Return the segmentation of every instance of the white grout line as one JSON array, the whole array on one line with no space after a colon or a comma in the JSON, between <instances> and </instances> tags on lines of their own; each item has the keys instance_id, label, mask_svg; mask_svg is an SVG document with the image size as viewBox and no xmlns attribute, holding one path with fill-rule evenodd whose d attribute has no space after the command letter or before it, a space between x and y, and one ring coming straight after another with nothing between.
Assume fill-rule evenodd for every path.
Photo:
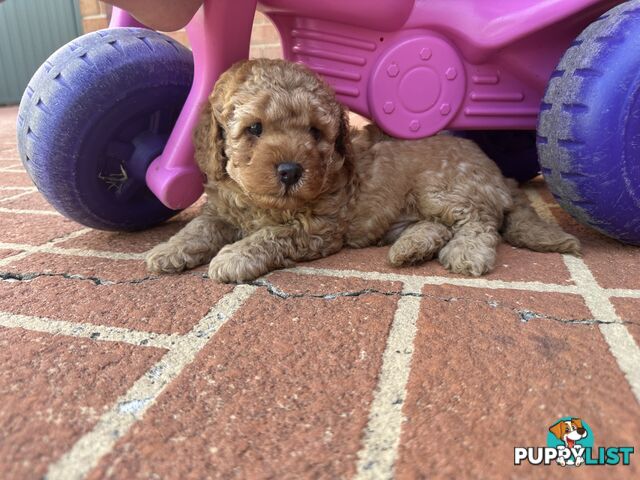
<instances>
[{"instance_id":1,"label":"white grout line","mask_svg":"<svg viewBox=\"0 0 640 480\"><path fill-rule=\"evenodd\" d=\"M14 209L10 208L0 207L0 213L4 213L25 214L38 215L61 216L61 214L54 210L42 210L20 209Z\"/></svg>"},{"instance_id":2,"label":"white grout line","mask_svg":"<svg viewBox=\"0 0 640 480\"><path fill-rule=\"evenodd\" d=\"M640 403L640 348L626 326L618 323L611 324L600 324L599 328L611 351L617 362L619 367L625 376L637 401Z\"/></svg>"},{"instance_id":3,"label":"white grout line","mask_svg":"<svg viewBox=\"0 0 640 480\"><path fill-rule=\"evenodd\" d=\"M625 325L621 324L621 319L618 315L609 297L611 292L601 287L597 282L590 269L582 259L569 255L562 255L564 261L585 302L595 319L605 323L599 325L599 329L618 365L628 382L636 399L640 404L640 349ZM527 191L530 200L539 215L549 221L557 222L549 207L537 191Z\"/></svg>"},{"instance_id":4,"label":"white grout line","mask_svg":"<svg viewBox=\"0 0 640 480\"><path fill-rule=\"evenodd\" d=\"M479 278L465 278L409 275L390 273L370 272L354 270L344 270L307 267L294 267L283 271L307 275L320 275L343 278L348 277L353 277L367 280L404 282L412 284L417 281L422 285L449 285L488 289L508 289L543 292L579 294L577 287L573 285L549 284L537 282L490 280Z\"/></svg>"},{"instance_id":5,"label":"white grout line","mask_svg":"<svg viewBox=\"0 0 640 480\"><path fill-rule=\"evenodd\" d=\"M20 191L22 192L11 196L0 198L0 203L4 202L8 202L22 197L25 196L30 195L35 192L30 190L26 191Z\"/></svg>"},{"instance_id":6,"label":"white grout line","mask_svg":"<svg viewBox=\"0 0 640 480\"><path fill-rule=\"evenodd\" d=\"M5 167L0 167L0 172L3 173L26 173L24 169L20 164L14 164L16 165L12 165Z\"/></svg>"},{"instance_id":7,"label":"white grout line","mask_svg":"<svg viewBox=\"0 0 640 480\"><path fill-rule=\"evenodd\" d=\"M170 335L152 332L137 331L124 328L100 325L95 325L88 323L77 323L41 317L22 315L5 312L0 312L0 326L8 328L22 328L26 330L47 333L55 335L61 335L93 339L99 341L122 342L140 346L172 349L176 341L177 335Z\"/></svg>"},{"instance_id":8,"label":"white grout line","mask_svg":"<svg viewBox=\"0 0 640 480\"><path fill-rule=\"evenodd\" d=\"M21 255L26 256L33 253L47 253L70 256L90 257L117 260L135 260L137 261L145 259L145 253L129 253L121 252L101 251L89 249L73 248L65 248L45 245L37 246L15 243L0 242L0 249L19 250L24 252L4 259L0 259L0 266L19 260L20 258L15 258Z\"/></svg>"},{"instance_id":9,"label":"white grout line","mask_svg":"<svg viewBox=\"0 0 640 480\"><path fill-rule=\"evenodd\" d=\"M626 289L604 289L608 296L611 297L634 298L640 298L640 290Z\"/></svg>"},{"instance_id":10,"label":"white grout line","mask_svg":"<svg viewBox=\"0 0 640 480\"><path fill-rule=\"evenodd\" d=\"M147 410L170 383L192 362L196 355L216 333L220 328L243 304L257 288L246 285L237 285L232 292L224 296L198 323L189 334L177 338L174 347L136 381L126 393L117 399L114 405L102 415L93 429L78 440L70 450L50 466L46 476L47 480L78 480L83 478L97 465L101 458L109 453L117 441L126 434L133 425L142 418Z\"/></svg>"},{"instance_id":11,"label":"white grout line","mask_svg":"<svg viewBox=\"0 0 640 480\"><path fill-rule=\"evenodd\" d=\"M23 191L36 192L38 188L34 187L16 186L0 186L0 191L18 190Z\"/></svg>"},{"instance_id":12,"label":"white grout line","mask_svg":"<svg viewBox=\"0 0 640 480\"><path fill-rule=\"evenodd\" d=\"M595 319L608 323L598 325L600 330L612 353L617 362L620 369L626 378L636 399L640 404L640 349L625 325L621 324L621 319L618 315L605 290L600 287L587 266L581 259L566 255L563 257L577 285L581 288L586 303Z\"/></svg>"},{"instance_id":13,"label":"white grout line","mask_svg":"<svg viewBox=\"0 0 640 480\"><path fill-rule=\"evenodd\" d=\"M4 258L0 259L0 267L19 261L32 254L34 252L28 251L22 251L22 252L15 254L9 256Z\"/></svg>"},{"instance_id":14,"label":"white grout line","mask_svg":"<svg viewBox=\"0 0 640 480\"><path fill-rule=\"evenodd\" d=\"M368 422L363 433L363 445L358 454L356 480L393 478L395 464L401 437L402 424L405 420L403 413L403 406L406 400L407 388L414 348L413 344L417 329L417 321L420 309L420 297L412 296L404 296L399 299L384 353L382 357L382 365L370 410ZM403 288L404 293L420 291L420 282L416 278L414 282L408 281Z\"/></svg>"},{"instance_id":15,"label":"white grout line","mask_svg":"<svg viewBox=\"0 0 640 480\"><path fill-rule=\"evenodd\" d=\"M38 246L10 243L0 242L0 248L14 250L21 250L23 252L0 259L0 267L22 259L34 253L45 251L54 248L53 246L59 243L76 238L93 230L89 228L83 228L60 237L51 240L42 245Z\"/></svg>"},{"instance_id":16,"label":"white grout line","mask_svg":"<svg viewBox=\"0 0 640 480\"><path fill-rule=\"evenodd\" d=\"M118 260L144 260L146 253L134 253L122 252L102 251L89 249L73 248L49 247L43 247L40 251L44 253L48 253L72 256L91 257Z\"/></svg>"}]
</instances>

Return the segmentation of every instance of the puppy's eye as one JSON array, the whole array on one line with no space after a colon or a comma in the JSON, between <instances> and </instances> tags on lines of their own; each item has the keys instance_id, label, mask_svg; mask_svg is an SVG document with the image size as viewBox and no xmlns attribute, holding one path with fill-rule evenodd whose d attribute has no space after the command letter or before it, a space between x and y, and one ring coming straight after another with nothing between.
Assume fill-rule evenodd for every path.
<instances>
[{"instance_id":1,"label":"puppy's eye","mask_svg":"<svg viewBox=\"0 0 640 480\"><path fill-rule=\"evenodd\" d=\"M247 131L252 135L258 137L262 134L262 124L259 122L258 122L251 124L247 129Z\"/></svg>"},{"instance_id":2,"label":"puppy's eye","mask_svg":"<svg viewBox=\"0 0 640 480\"><path fill-rule=\"evenodd\" d=\"M314 127L310 127L310 130L309 130L315 141L319 141L321 139L322 135L322 133L318 128Z\"/></svg>"}]
</instances>

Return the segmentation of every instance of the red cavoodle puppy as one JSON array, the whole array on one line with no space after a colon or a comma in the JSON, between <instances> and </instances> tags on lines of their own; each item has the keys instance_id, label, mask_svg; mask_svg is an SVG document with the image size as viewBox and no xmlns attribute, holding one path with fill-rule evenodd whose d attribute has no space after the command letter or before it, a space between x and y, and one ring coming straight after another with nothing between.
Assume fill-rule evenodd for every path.
<instances>
[{"instance_id":1,"label":"red cavoodle puppy","mask_svg":"<svg viewBox=\"0 0 640 480\"><path fill-rule=\"evenodd\" d=\"M471 141L445 135L410 141L392 139L372 125L360 130L350 130L347 114L328 85L306 67L280 60L259 59L238 63L219 78L195 133L196 161L207 177L207 202L200 214L171 239L150 251L145 262L153 272L177 272L209 262L209 277L220 282L247 282L276 269L293 266L296 262L327 256L343 248L390 244L389 261L394 266L418 263L436 257L451 272L477 276L489 272L495 264L496 248L502 237L514 245L535 250L579 254L578 239L539 219L513 181L504 178L494 163Z\"/></svg>"}]
</instances>

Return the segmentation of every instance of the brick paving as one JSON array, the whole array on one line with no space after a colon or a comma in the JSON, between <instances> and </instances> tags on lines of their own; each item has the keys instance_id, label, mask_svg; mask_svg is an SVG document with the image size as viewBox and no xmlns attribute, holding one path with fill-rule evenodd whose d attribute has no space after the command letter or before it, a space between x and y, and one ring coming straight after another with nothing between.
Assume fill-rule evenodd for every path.
<instances>
[{"instance_id":1,"label":"brick paving","mask_svg":"<svg viewBox=\"0 0 640 480\"><path fill-rule=\"evenodd\" d=\"M633 454L630 466L563 468L556 466L513 466L514 446L545 446L547 428L562 416L578 416L590 424L597 446L640 446L640 249L619 244L575 223L554 202L541 179L526 186L530 200L540 214L579 236L585 246L583 258L530 252L501 244L496 271L479 279L446 273L436 262L397 270L386 264L386 247L352 250L272 274L249 285L218 285L205 278L206 269L169 276L148 275L143 266L144 251L173 234L198 211L194 206L162 226L140 233L106 233L85 228L59 216L39 195L20 166L15 145L15 107L0 109L0 474L2 479L265 478L400 478L559 478L570 474L578 478L640 478L639 458Z\"/></svg>"}]
</instances>

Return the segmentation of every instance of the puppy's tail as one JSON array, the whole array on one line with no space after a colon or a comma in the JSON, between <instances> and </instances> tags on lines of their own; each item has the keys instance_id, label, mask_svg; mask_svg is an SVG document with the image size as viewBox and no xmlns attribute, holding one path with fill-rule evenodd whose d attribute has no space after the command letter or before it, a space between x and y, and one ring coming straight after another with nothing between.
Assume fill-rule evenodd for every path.
<instances>
[{"instance_id":1,"label":"puppy's tail","mask_svg":"<svg viewBox=\"0 0 640 480\"><path fill-rule=\"evenodd\" d=\"M556 252L580 255L580 241L575 237L565 232L557 225L548 223L540 218L530 205L524 193L518 187L516 182L508 179L507 183L513 199L513 208L506 213L501 232L504 239L513 246L522 247L541 252Z\"/></svg>"}]
</instances>

